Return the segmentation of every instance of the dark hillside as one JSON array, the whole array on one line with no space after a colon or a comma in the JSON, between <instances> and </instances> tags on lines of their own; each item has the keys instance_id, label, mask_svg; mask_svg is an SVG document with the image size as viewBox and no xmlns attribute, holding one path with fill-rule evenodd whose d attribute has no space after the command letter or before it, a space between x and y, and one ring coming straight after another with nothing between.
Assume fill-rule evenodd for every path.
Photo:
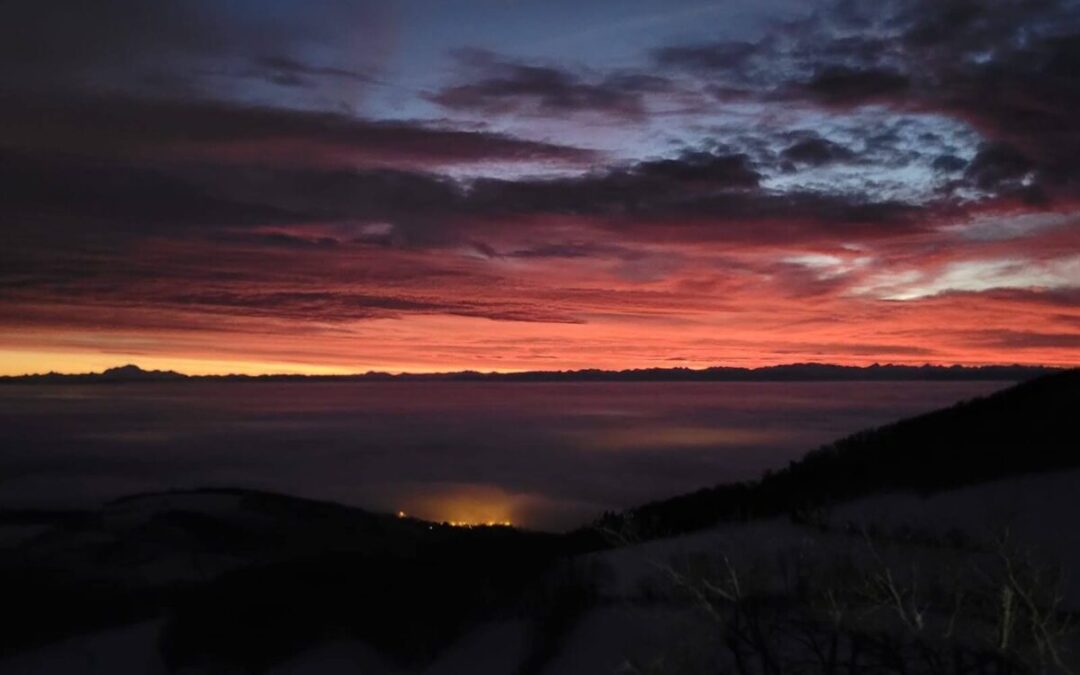
<instances>
[{"instance_id":1,"label":"dark hillside","mask_svg":"<svg viewBox=\"0 0 1080 675\"><path fill-rule=\"evenodd\" d=\"M0 551L0 619L7 627L0 636L0 656L71 635L161 616L168 618L167 657L178 665L205 658L243 661L255 658L282 659L323 635L343 630L397 656L430 656L472 621L508 607L566 553L560 537L505 527L458 527L367 511L337 504L242 489L208 489L137 495L116 500L93 512L0 512L0 523L41 528L17 547ZM380 614L356 610L373 604L387 609Z\"/></svg>"},{"instance_id":2,"label":"dark hillside","mask_svg":"<svg viewBox=\"0 0 1080 675\"><path fill-rule=\"evenodd\" d=\"M875 493L902 490L929 492L1026 473L1080 466L1080 370L1072 370L1032 380L988 396L882 427L858 433L822 447L759 481L722 485L677 497L651 503L617 514L606 514L598 523L604 527L632 531L638 536L651 537L670 535L708 527L718 522L796 512Z\"/></svg>"}]
</instances>

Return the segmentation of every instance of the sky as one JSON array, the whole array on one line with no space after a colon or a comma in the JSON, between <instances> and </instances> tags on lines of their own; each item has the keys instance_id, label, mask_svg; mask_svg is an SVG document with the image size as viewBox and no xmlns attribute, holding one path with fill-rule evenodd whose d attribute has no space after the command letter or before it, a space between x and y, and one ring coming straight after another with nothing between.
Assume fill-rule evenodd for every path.
<instances>
[{"instance_id":1,"label":"sky","mask_svg":"<svg viewBox=\"0 0 1080 675\"><path fill-rule=\"evenodd\" d=\"M801 362L1080 365L1080 3L1069 0L679 1L401 0L397 2L245 0L150 2L139 0L7 0L0 16L0 374L92 371L128 362L195 373L416 371L738 366Z\"/></svg>"}]
</instances>

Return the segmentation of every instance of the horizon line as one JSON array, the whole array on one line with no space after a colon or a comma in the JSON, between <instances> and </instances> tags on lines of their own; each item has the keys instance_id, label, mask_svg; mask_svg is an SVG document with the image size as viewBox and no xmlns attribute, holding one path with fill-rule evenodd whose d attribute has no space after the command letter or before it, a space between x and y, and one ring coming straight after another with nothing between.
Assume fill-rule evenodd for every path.
<instances>
[{"instance_id":1,"label":"horizon line","mask_svg":"<svg viewBox=\"0 0 1080 675\"><path fill-rule=\"evenodd\" d=\"M601 374L617 374L674 371L692 373L704 373L714 370L744 371L750 373L793 367L827 367L863 370L876 368L949 369L999 369L1070 370L1079 367L1075 365L1056 365L1040 363L961 363L925 362L917 364L888 362L867 364L850 364L826 361L792 361L759 366L741 366L717 364L701 367L679 366L655 366L614 369L593 367L562 369L493 369L489 370L471 369L418 371L404 370L372 370L335 373L317 372L271 372L257 373L225 372L192 374L172 369L148 369L131 362L110 367L100 371L66 372L52 370L45 372L30 372L0 375L0 379L10 379L53 376L72 377L102 376L110 372L133 367L146 374L164 374L196 379L229 377L254 379L263 378L294 378L341 379L377 376L394 377L444 377L466 375L491 376Z\"/></svg>"}]
</instances>

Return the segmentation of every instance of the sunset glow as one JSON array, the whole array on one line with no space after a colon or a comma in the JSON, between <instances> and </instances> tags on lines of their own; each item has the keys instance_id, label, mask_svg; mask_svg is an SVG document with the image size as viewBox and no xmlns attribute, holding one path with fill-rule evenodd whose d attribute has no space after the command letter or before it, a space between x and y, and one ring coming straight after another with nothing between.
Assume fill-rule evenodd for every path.
<instances>
[{"instance_id":1,"label":"sunset glow","mask_svg":"<svg viewBox=\"0 0 1080 675\"><path fill-rule=\"evenodd\" d=\"M1080 614L1080 558L1070 515L1080 512L1080 440L1073 420L1080 395L1080 0L3 0L0 4L0 565L1 673L528 673L677 672L909 674L944 670L1079 675L1080 637L1064 625Z\"/></svg>"},{"instance_id":2,"label":"sunset glow","mask_svg":"<svg viewBox=\"0 0 1080 675\"><path fill-rule=\"evenodd\" d=\"M74 5L62 23L24 2L19 17L28 39L3 45L0 170L6 196L0 206L0 374L96 371L125 362L195 374L486 371L771 365L790 362L1080 365L1080 125L1075 46L1063 39L1080 15L1064 3L1010 3L966 22L927 3L891 0L863 13L850 3L765 3L670 7L661 15L643 3L469 3L452 22L473 27L458 36L431 27L450 25L447 5L412 0L402 3L337 5L317 13L301 4L264 12L260 3L144 10L138 22ZM110 36L109 44L81 37L83 24Z\"/></svg>"}]
</instances>

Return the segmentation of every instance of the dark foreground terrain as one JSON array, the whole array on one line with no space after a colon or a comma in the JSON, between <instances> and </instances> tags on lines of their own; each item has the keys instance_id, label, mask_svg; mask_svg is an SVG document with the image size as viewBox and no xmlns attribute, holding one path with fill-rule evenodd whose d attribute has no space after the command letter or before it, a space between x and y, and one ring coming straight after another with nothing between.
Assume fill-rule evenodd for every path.
<instances>
[{"instance_id":1,"label":"dark foreground terrain","mask_svg":"<svg viewBox=\"0 0 1080 675\"><path fill-rule=\"evenodd\" d=\"M1 672L122 672L121 662L132 672L584 672L892 673L1075 672L1077 661L1071 623L1080 607L1080 549L1069 509L1080 504L1080 437L1074 415L1080 396L1080 372L1070 371L1033 380L990 396L837 441L758 481L721 486L599 518L594 526L558 536L503 527L457 527L262 492L218 489L132 496L83 512L18 511L0 514Z\"/></svg>"}]
</instances>

